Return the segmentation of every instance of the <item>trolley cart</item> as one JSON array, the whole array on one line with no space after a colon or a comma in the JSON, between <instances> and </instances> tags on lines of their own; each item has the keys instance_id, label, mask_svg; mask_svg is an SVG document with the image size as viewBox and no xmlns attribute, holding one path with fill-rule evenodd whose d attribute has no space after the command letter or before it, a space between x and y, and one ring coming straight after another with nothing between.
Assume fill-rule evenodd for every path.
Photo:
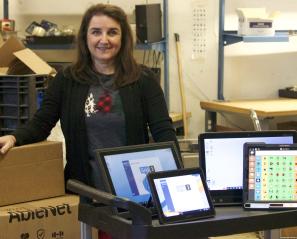
<instances>
[{"instance_id":1,"label":"trolley cart","mask_svg":"<svg viewBox=\"0 0 297 239\"><path fill-rule=\"evenodd\" d=\"M66 183L68 189L82 196L92 199L96 202L90 204L86 203L80 203L79 208L79 220L86 226L91 226L107 232L116 238L125 239L161 239L165 238L178 239L182 238L193 239L203 238L213 236L221 236L249 232L260 231L265 230L265 239L279 238L279 230L271 230L297 225L297 209L282 211L246 211L239 207L224 207L216 208L216 216L212 218L180 223L168 224L160 224L158 220L153 218L150 211L146 208L136 203L93 188L83 184L75 180L70 180ZM114 209L126 209L129 213L116 213ZM87 234L81 239L92 239Z\"/></svg>"}]
</instances>

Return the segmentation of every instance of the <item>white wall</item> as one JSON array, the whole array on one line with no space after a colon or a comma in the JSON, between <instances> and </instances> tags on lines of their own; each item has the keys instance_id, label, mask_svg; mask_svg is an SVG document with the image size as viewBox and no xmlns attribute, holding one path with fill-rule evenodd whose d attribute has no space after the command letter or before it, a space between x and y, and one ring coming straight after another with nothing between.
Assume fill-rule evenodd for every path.
<instances>
[{"instance_id":1,"label":"white wall","mask_svg":"<svg viewBox=\"0 0 297 239\"><path fill-rule=\"evenodd\" d=\"M176 47L174 37L174 33L179 33L180 37L181 55L181 60L185 90L187 111L191 112L192 116L189 122L190 136L188 137L196 138L199 132L204 131L204 112L200 110L199 100L213 99L216 97L217 85L217 44L218 46L217 28L218 10L216 0L206 1L190 1L192 0L175 1L171 0L169 3L169 25L170 65L170 92L171 96L170 101L170 107L172 111L181 111L181 105L179 92L178 74L176 54ZM196 3L200 3L207 11L206 18L206 24L207 30L205 34L206 42L206 49L205 56L197 59L192 60L193 30L192 21L193 15L192 11Z\"/></svg>"},{"instance_id":2,"label":"white wall","mask_svg":"<svg viewBox=\"0 0 297 239\"><path fill-rule=\"evenodd\" d=\"M181 46L181 59L188 111L193 112L190 121L190 137L196 138L198 134L204 130L204 114L199 105L199 100L213 99L217 98L217 86L218 18L218 0L168 0L169 6L170 86L170 111L180 111L181 107L178 82L176 51L173 33L179 33ZM225 48L225 78L224 93L226 99L258 98L277 97L277 89L291 85L295 85L297 72L297 41L295 36L289 43L238 43ZM16 19L16 27L19 32L19 36L23 34L24 30L33 20L38 21L45 19L64 25L70 24L78 27L81 15L88 6L99 1L69 0L16 0L10 2L10 17ZM236 7L266 7L268 11L276 10L282 12L276 22L277 29L297 29L297 5L295 0L285 0L281 1L275 0L226 0L226 30L237 30L237 17L235 11ZM197 59L192 59L193 33L193 9L198 6L206 9L206 31L203 36L206 40L205 54ZM156 3L163 0L146 1L142 0L112 0L110 1L101 1L119 5L125 9L128 14L132 14L135 4ZM0 2L0 12L4 11Z\"/></svg>"}]
</instances>

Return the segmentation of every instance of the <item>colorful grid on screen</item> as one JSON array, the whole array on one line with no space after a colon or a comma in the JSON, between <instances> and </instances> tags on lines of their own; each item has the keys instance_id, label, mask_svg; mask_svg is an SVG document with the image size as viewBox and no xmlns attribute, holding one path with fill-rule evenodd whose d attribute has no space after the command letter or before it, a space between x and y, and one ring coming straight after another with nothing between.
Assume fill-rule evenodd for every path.
<instances>
[{"instance_id":1,"label":"colorful grid on screen","mask_svg":"<svg viewBox=\"0 0 297 239\"><path fill-rule=\"evenodd\" d=\"M249 167L249 187L254 189L254 199L259 201L284 200L290 201L293 200L297 200L297 156L293 155L263 155L257 156L257 155L250 158Z\"/></svg>"}]
</instances>

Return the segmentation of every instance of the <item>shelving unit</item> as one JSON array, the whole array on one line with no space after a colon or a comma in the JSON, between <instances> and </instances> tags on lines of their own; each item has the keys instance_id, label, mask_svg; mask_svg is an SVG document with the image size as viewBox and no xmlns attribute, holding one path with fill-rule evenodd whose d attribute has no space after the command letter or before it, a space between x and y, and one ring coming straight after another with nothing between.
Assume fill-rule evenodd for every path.
<instances>
[{"instance_id":1,"label":"shelving unit","mask_svg":"<svg viewBox=\"0 0 297 239\"><path fill-rule=\"evenodd\" d=\"M169 105L169 58L168 29L168 0L163 0L163 40L159 42L143 44L138 44L136 45L136 49L145 50L153 50L158 51L163 53L164 65L164 89L163 87L166 102L167 104L168 109L170 108Z\"/></svg>"},{"instance_id":2,"label":"shelving unit","mask_svg":"<svg viewBox=\"0 0 297 239\"><path fill-rule=\"evenodd\" d=\"M224 47L228 45L236 43L241 41L246 42L288 42L289 38L288 31L276 31L275 36L245 36L237 35L236 31L224 31L225 9L225 0L220 0L219 5L219 42L218 65L218 89L217 96L218 100L224 100L223 88L224 86Z\"/></svg>"}]
</instances>

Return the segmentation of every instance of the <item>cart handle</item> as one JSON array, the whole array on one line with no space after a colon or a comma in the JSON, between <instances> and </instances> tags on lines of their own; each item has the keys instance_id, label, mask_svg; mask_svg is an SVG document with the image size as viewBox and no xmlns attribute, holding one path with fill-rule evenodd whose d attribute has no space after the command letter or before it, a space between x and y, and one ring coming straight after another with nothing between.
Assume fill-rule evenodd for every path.
<instances>
[{"instance_id":1,"label":"cart handle","mask_svg":"<svg viewBox=\"0 0 297 239\"><path fill-rule=\"evenodd\" d=\"M118 208L125 209L129 211L131 215L133 225L152 225L152 216L151 211L141 205L138 204L125 198L115 196L109 193L96 189L85 184L77 180L71 179L67 181L67 189L80 195L96 200L96 202L101 203L108 206L113 206Z\"/></svg>"}]
</instances>

